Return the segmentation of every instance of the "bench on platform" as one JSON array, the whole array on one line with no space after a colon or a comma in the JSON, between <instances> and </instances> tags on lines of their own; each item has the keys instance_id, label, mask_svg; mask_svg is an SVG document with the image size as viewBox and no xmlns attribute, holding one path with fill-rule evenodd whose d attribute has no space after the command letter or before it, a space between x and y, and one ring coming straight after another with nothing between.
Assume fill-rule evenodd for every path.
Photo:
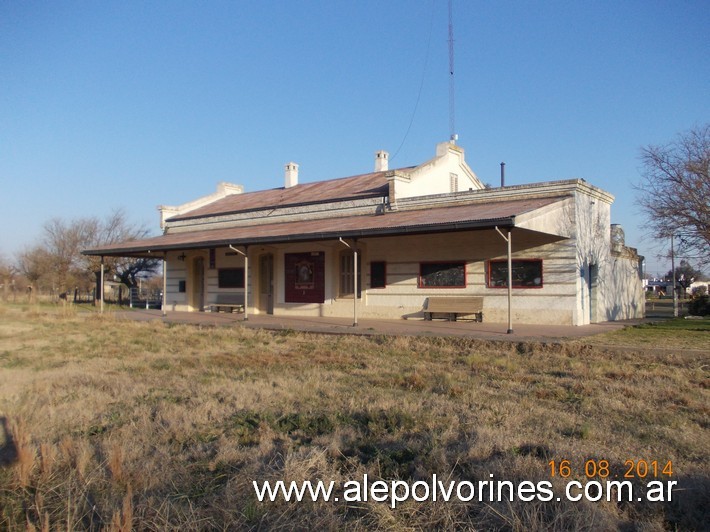
<instances>
[{"instance_id":1,"label":"bench on platform","mask_svg":"<svg viewBox=\"0 0 710 532\"><path fill-rule=\"evenodd\" d=\"M244 312L244 294L232 293L218 293L216 297L216 302L210 305L210 312L218 312L222 311L227 312Z\"/></svg>"},{"instance_id":2,"label":"bench on platform","mask_svg":"<svg viewBox=\"0 0 710 532\"><path fill-rule=\"evenodd\" d=\"M444 314L449 321L456 321L458 316L466 316L473 315L476 322L483 322L483 297L458 297L429 297L424 314L426 320L431 320L434 314Z\"/></svg>"}]
</instances>

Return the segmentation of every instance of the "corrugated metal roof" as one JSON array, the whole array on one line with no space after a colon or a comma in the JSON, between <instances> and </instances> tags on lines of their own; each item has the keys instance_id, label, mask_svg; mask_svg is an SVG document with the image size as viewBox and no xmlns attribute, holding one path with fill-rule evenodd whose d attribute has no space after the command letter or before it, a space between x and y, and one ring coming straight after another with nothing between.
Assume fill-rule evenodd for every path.
<instances>
[{"instance_id":1,"label":"corrugated metal roof","mask_svg":"<svg viewBox=\"0 0 710 532\"><path fill-rule=\"evenodd\" d=\"M166 234L161 236L86 250L85 254L127 256L172 250L217 247L231 245L278 243L335 239L339 237L347 238L385 236L419 233L432 233L487 228L497 225L514 225L514 217L562 200L560 196L451 206L394 212L377 215L367 215L288 222Z\"/></svg>"},{"instance_id":2,"label":"corrugated metal roof","mask_svg":"<svg viewBox=\"0 0 710 532\"><path fill-rule=\"evenodd\" d=\"M169 221L173 221L264 209L306 204L318 203L337 200L360 199L372 197L382 197L388 195L388 182L385 176L388 172L374 172L350 177L310 183L299 184L289 188L279 188L248 193L234 194L194 210L169 218Z\"/></svg>"}]
</instances>

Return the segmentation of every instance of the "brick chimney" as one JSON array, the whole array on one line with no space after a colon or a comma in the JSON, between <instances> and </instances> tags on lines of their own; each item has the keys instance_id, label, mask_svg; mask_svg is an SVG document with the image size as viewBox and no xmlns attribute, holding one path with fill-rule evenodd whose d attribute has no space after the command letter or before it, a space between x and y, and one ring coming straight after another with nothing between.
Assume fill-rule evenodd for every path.
<instances>
[{"instance_id":1,"label":"brick chimney","mask_svg":"<svg viewBox=\"0 0 710 532\"><path fill-rule=\"evenodd\" d=\"M298 184L298 171L299 165L293 162L290 162L285 165L285 188L289 188L294 186Z\"/></svg>"},{"instance_id":2,"label":"brick chimney","mask_svg":"<svg viewBox=\"0 0 710 532\"><path fill-rule=\"evenodd\" d=\"M386 171L388 170L388 161L389 153L383 150L375 152L375 172Z\"/></svg>"}]
</instances>

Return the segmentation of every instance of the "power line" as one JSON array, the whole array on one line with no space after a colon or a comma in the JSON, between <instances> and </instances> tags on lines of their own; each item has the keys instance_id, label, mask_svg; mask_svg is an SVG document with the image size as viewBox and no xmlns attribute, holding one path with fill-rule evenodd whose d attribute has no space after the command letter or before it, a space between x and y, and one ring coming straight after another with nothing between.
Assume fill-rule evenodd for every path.
<instances>
[{"instance_id":1,"label":"power line","mask_svg":"<svg viewBox=\"0 0 710 532\"><path fill-rule=\"evenodd\" d=\"M431 12L429 33L424 65L416 102L407 128L404 136L399 146L392 157L390 157L390 163L395 159L405 142L411 129L418 107L421 97L426 74L428 65L429 56L432 33L434 17L435 0L432 0L432 8Z\"/></svg>"}]
</instances>

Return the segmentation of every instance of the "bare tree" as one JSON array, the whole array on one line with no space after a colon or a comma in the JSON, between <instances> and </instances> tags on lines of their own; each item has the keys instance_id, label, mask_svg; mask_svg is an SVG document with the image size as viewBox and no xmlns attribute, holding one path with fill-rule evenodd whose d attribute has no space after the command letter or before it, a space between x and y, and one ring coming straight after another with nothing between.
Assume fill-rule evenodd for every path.
<instances>
[{"instance_id":1,"label":"bare tree","mask_svg":"<svg viewBox=\"0 0 710 532\"><path fill-rule=\"evenodd\" d=\"M673 281L674 277L677 285L683 290L683 297L687 297L687 290L694 281L701 280L704 278L703 272L695 269L689 261L681 260L679 265L675 267L675 272L670 270L666 273L665 278L666 280Z\"/></svg>"},{"instance_id":2,"label":"bare tree","mask_svg":"<svg viewBox=\"0 0 710 532\"><path fill-rule=\"evenodd\" d=\"M90 245L100 228L100 222L95 218L80 218L68 222L59 218L53 218L44 224L42 242L43 248L51 258L49 266L55 285L59 292L65 293L69 290L70 284L75 285L81 281L85 281L87 274L83 257L81 251Z\"/></svg>"},{"instance_id":3,"label":"bare tree","mask_svg":"<svg viewBox=\"0 0 710 532\"><path fill-rule=\"evenodd\" d=\"M710 123L680 135L676 141L663 146L649 146L642 149L641 158L643 164L642 179L636 188L639 192L637 200L647 218L647 228L652 231L655 239L666 241L673 235L678 235L679 253L698 259L703 270L710 260Z\"/></svg>"},{"instance_id":4,"label":"bare tree","mask_svg":"<svg viewBox=\"0 0 710 532\"><path fill-rule=\"evenodd\" d=\"M33 302L37 294L40 279L50 271L51 259L48 253L40 246L35 247L21 252L17 257L17 264L19 272L27 279L29 292L29 301Z\"/></svg>"},{"instance_id":5,"label":"bare tree","mask_svg":"<svg viewBox=\"0 0 710 532\"><path fill-rule=\"evenodd\" d=\"M33 291L37 291L39 280L48 280L58 293L67 293L74 287L86 289L97 284L101 258L82 255L84 249L146 237L149 232L146 228L129 223L123 210L116 210L103 220L95 217L79 218L69 221L58 218L52 218L44 224L41 244L18 255L18 264L21 271L28 280ZM121 282L130 287L137 284L136 277L143 272L151 273L156 271L159 265L159 259L109 257L105 261L105 270L117 276Z\"/></svg>"},{"instance_id":6,"label":"bare tree","mask_svg":"<svg viewBox=\"0 0 710 532\"><path fill-rule=\"evenodd\" d=\"M3 257L0 255L0 283L2 283L2 300L7 302L11 284L13 284L15 275L17 271L16 267Z\"/></svg>"},{"instance_id":7,"label":"bare tree","mask_svg":"<svg viewBox=\"0 0 710 532\"><path fill-rule=\"evenodd\" d=\"M144 238L149 235L149 230L143 226L137 226L129 223L124 211L120 209L111 213L104 221L99 223L92 242L84 247L98 247L106 245ZM157 272L161 260L150 258L111 257L104 260L106 271L114 273L120 282L130 287L137 286L137 276L143 273L150 274ZM96 272L100 271L100 259L96 257L85 257L89 271Z\"/></svg>"}]
</instances>

